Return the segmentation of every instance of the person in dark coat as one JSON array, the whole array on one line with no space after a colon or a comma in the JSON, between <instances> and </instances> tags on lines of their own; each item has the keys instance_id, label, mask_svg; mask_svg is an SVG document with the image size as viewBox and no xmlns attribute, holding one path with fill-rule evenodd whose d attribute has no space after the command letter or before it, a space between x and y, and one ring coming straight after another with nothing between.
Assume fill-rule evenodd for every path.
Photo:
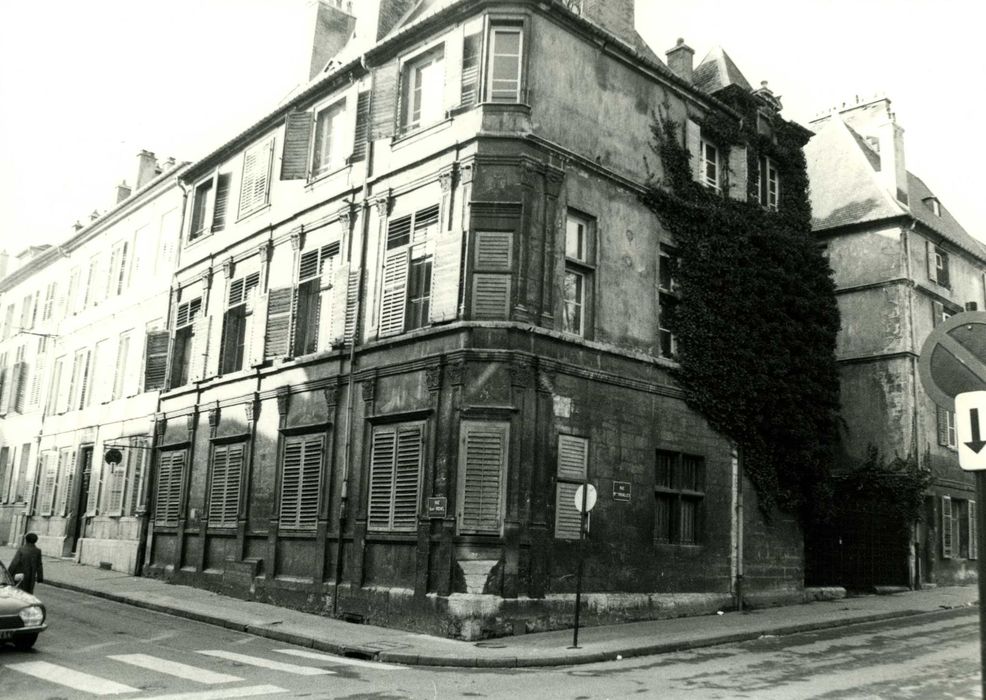
<instances>
[{"instance_id":1,"label":"person in dark coat","mask_svg":"<svg viewBox=\"0 0 986 700\"><path fill-rule=\"evenodd\" d=\"M35 584L44 582L41 550L36 545L38 538L35 533L28 533L25 537L25 542L16 552L8 568L10 575L23 574L23 579L20 583L20 589L30 594L34 592Z\"/></svg>"}]
</instances>

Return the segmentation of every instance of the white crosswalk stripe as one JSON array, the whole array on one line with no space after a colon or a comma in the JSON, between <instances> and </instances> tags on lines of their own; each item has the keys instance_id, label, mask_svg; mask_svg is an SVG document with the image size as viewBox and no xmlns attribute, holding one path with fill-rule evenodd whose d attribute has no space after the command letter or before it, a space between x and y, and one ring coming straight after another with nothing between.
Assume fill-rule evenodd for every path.
<instances>
[{"instance_id":1,"label":"white crosswalk stripe","mask_svg":"<svg viewBox=\"0 0 986 700\"><path fill-rule=\"evenodd\" d=\"M328 675L335 675L335 671L307 666L302 666L280 662L258 657L220 650L199 650L198 653L239 663L303 676Z\"/></svg>"},{"instance_id":2,"label":"white crosswalk stripe","mask_svg":"<svg viewBox=\"0 0 986 700\"><path fill-rule=\"evenodd\" d=\"M233 682L242 680L240 677L228 674L220 673L157 657L143 654L127 654L125 655L112 655L107 658L150 670L205 684L217 684Z\"/></svg>"},{"instance_id":3,"label":"white crosswalk stripe","mask_svg":"<svg viewBox=\"0 0 986 700\"><path fill-rule=\"evenodd\" d=\"M401 670L401 666L393 665L380 662L376 662L350 658L302 649L276 649L272 651L279 653L304 658L323 661L329 663L369 668L380 670Z\"/></svg>"},{"instance_id":4,"label":"white crosswalk stripe","mask_svg":"<svg viewBox=\"0 0 986 700\"><path fill-rule=\"evenodd\" d=\"M286 689L272 685L259 685L234 688L213 689L201 691L154 696L149 697L145 700L223 700L237 698L262 696L267 697L290 692Z\"/></svg>"},{"instance_id":5,"label":"white crosswalk stripe","mask_svg":"<svg viewBox=\"0 0 986 700\"><path fill-rule=\"evenodd\" d=\"M9 669L76 690L97 695L106 695L130 693L137 693L139 689L54 664L42 661L32 661L5 665Z\"/></svg>"}]
</instances>

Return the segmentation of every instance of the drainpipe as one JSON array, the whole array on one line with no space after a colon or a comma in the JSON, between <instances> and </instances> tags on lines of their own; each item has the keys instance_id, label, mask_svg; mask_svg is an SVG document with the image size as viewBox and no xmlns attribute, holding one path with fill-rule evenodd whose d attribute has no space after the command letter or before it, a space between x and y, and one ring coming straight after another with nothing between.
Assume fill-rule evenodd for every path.
<instances>
[{"instance_id":1,"label":"drainpipe","mask_svg":"<svg viewBox=\"0 0 986 700\"><path fill-rule=\"evenodd\" d=\"M348 385L347 396L343 469L340 490L340 504L337 531L337 539L332 610L333 617L337 616L339 591L342 580L343 544L343 534L348 512L348 498L350 466L352 455L352 439L354 407L354 380L356 357L356 348L361 326L360 322L362 313L369 229L369 181L372 174L374 151L372 132L368 132L366 148L366 170L362 187L361 238L359 265L359 283L357 287L354 314L354 332L351 340L348 358ZM369 69L365 64L365 55L362 63L369 75ZM372 92L369 112L372 113Z\"/></svg>"},{"instance_id":2,"label":"drainpipe","mask_svg":"<svg viewBox=\"0 0 986 700\"><path fill-rule=\"evenodd\" d=\"M912 352L916 352L918 347L915 334L914 315L914 282L910 258L911 246L910 235L915 231L917 220L913 219L909 227L902 232L903 249L906 279L909 283L907 311L910 331L910 345ZM918 407L919 397L918 384L920 380L918 374L918 359L912 355L910 363L912 392L912 423L913 441L916 464L919 471L922 467L921 441L919 434L921 427ZM921 549L919 545L919 526L916 521L911 527L912 546L914 554L914 567L908 573L913 577L909 584L912 589L920 589L921 575Z\"/></svg>"},{"instance_id":3,"label":"drainpipe","mask_svg":"<svg viewBox=\"0 0 986 700\"><path fill-rule=\"evenodd\" d=\"M743 612L744 550L744 514L743 491L743 456L742 448L737 444L736 452L737 456L736 485L736 520L737 524L736 551L736 579L735 586L738 611Z\"/></svg>"},{"instance_id":4,"label":"drainpipe","mask_svg":"<svg viewBox=\"0 0 986 700\"><path fill-rule=\"evenodd\" d=\"M135 562L136 566L135 576L141 576L145 567L150 564L152 532L150 526L150 520L154 515L153 510L150 506L150 496L156 482L155 468L158 462L156 458L158 451L157 439L158 435L156 417L161 411L161 394L164 389L157 389L155 419L152 424L150 451L147 467L146 487L143 496L145 500L144 516L139 522L138 545ZM175 181L182 192L182 202L178 233L179 243L177 248L180 256L182 234L186 215L186 208L189 190L182 182L180 178L176 176ZM169 284L168 293L168 303L166 315L166 325L170 323L173 298Z\"/></svg>"}]
</instances>

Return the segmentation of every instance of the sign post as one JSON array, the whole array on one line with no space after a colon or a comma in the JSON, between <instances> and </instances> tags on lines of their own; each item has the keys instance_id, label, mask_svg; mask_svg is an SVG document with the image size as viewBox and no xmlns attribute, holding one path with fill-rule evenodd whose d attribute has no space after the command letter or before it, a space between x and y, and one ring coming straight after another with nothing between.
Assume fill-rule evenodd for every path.
<instances>
[{"instance_id":1,"label":"sign post","mask_svg":"<svg viewBox=\"0 0 986 700\"><path fill-rule=\"evenodd\" d=\"M580 513L580 530L578 544L578 559L576 585L573 643L570 649L578 649L578 638L580 618L582 580L583 576L583 542L586 532L586 525L589 511L593 508L597 500L596 487L586 482L577 489L573 499L575 507Z\"/></svg>"},{"instance_id":2,"label":"sign post","mask_svg":"<svg viewBox=\"0 0 986 700\"><path fill-rule=\"evenodd\" d=\"M986 403L986 312L974 312L958 313L935 328L923 344L919 361L920 376L925 390L937 405L948 410L954 410L956 426L956 440L960 466L963 470L975 472L975 485L977 504L977 544L986 542L986 475ZM986 697L986 557L979 556L977 561L979 600L981 678L983 697Z\"/></svg>"}]
</instances>

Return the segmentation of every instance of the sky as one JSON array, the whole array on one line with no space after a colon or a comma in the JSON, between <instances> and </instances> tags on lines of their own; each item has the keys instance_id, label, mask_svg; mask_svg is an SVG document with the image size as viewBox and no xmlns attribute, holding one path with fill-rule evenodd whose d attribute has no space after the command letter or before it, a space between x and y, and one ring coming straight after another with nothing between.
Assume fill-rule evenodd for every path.
<instances>
[{"instance_id":1,"label":"sky","mask_svg":"<svg viewBox=\"0 0 986 700\"><path fill-rule=\"evenodd\" d=\"M137 153L145 148L163 159L197 160L275 107L306 76L304 22L306 0L47 0L40 2L0 2L0 248L16 253L31 245L62 242L72 233L72 224L113 206L115 186L123 180L133 185ZM722 46L755 87L764 79L784 103L784 116L806 125L818 112L879 93L889 97L904 131L907 168L922 178L972 235L986 241L986 213L979 194L986 95L981 85L986 66L980 35L986 10L968 0L749 0L637 0L637 29L661 58L680 36L696 51L696 64L714 46Z\"/></svg>"}]
</instances>

